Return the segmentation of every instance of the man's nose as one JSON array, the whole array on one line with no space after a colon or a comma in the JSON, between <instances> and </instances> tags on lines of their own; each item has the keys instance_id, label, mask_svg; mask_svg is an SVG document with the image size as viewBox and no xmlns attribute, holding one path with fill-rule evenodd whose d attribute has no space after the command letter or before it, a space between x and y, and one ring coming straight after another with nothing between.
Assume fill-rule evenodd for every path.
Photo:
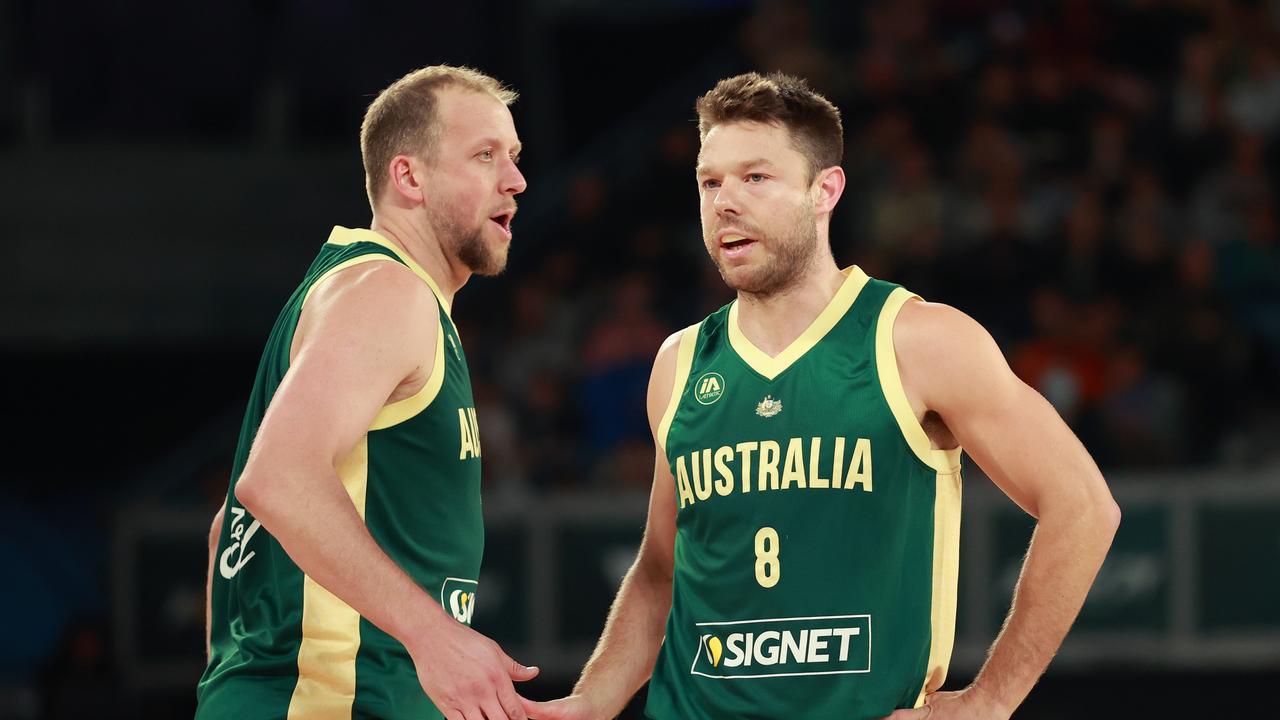
<instances>
[{"instance_id":1,"label":"man's nose","mask_svg":"<svg viewBox=\"0 0 1280 720\"><path fill-rule=\"evenodd\" d=\"M726 184L717 188L713 204L715 211L718 215L736 215L740 214L740 208L736 192L730 185Z\"/></svg>"},{"instance_id":2,"label":"man's nose","mask_svg":"<svg viewBox=\"0 0 1280 720\"><path fill-rule=\"evenodd\" d=\"M525 178L514 161L508 160L508 168L504 176L503 181L502 192L514 195L519 194L525 191L527 187L527 182Z\"/></svg>"}]
</instances>

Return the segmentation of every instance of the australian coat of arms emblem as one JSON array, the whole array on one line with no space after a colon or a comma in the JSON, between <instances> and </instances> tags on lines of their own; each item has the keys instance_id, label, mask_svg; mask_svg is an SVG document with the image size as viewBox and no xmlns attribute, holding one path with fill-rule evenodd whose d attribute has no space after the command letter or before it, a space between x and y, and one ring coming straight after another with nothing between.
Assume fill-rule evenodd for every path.
<instances>
[{"instance_id":1,"label":"australian coat of arms emblem","mask_svg":"<svg viewBox=\"0 0 1280 720\"><path fill-rule=\"evenodd\" d=\"M783 410L782 401L773 398L770 396L766 396L757 406L755 411L758 416L767 418L775 416Z\"/></svg>"}]
</instances>

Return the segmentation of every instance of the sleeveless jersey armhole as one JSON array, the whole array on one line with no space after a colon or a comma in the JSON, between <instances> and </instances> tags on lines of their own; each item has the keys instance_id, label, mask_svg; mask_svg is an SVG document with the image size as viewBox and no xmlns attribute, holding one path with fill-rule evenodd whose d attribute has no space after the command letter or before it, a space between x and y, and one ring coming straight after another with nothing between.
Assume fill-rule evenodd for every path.
<instances>
[{"instance_id":1,"label":"sleeveless jersey armhole","mask_svg":"<svg viewBox=\"0 0 1280 720\"><path fill-rule=\"evenodd\" d=\"M894 325L899 312L906 302L918 296L902 288L894 288L881 308L876 328L875 347L877 372L883 396L888 404L903 436L917 458L927 466L944 475L954 474L960 471L961 448L946 450L935 449L916 416L905 393L898 368L893 340Z\"/></svg>"},{"instance_id":2,"label":"sleeveless jersey armhole","mask_svg":"<svg viewBox=\"0 0 1280 720\"><path fill-rule=\"evenodd\" d=\"M382 430L403 422L417 415L429 407L439 393L446 373L445 339L445 329L437 311L437 336L434 361L431 372L425 385L414 395L384 406L375 418L369 430Z\"/></svg>"},{"instance_id":3,"label":"sleeveless jersey armhole","mask_svg":"<svg viewBox=\"0 0 1280 720\"><path fill-rule=\"evenodd\" d=\"M914 707L922 707L927 694L937 691L945 681L954 644L955 616L958 588L959 544L961 501L961 449L935 450L912 409L902 384L893 343L893 328L898 314L905 303L918 296L902 288L895 288L883 304L877 324L875 343L877 370L883 394L904 437L919 460L934 471L932 581L930 611L930 648Z\"/></svg>"},{"instance_id":4,"label":"sleeveless jersey armhole","mask_svg":"<svg viewBox=\"0 0 1280 720\"><path fill-rule=\"evenodd\" d=\"M677 410L691 371L694 353L702 324L700 322L687 328L683 331L677 348L676 363L673 386L668 404L657 429L657 435L655 439L665 456L669 431Z\"/></svg>"},{"instance_id":5,"label":"sleeveless jersey armhole","mask_svg":"<svg viewBox=\"0 0 1280 720\"><path fill-rule=\"evenodd\" d=\"M369 429L374 430L386 429L411 418L426 409L438 394L442 386L445 373L444 328L437 311L437 338L432 371L424 387L411 396L383 406L379 411ZM378 253L355 256L340 263L321 274L308 289L299 308L299 316L304 311L307 302L318 287L330 279L339 272L364 263L381 261L397 263L397 257ZM437 302L441 301L433 286L431 290Z\"/></svg>"}]
</instances>

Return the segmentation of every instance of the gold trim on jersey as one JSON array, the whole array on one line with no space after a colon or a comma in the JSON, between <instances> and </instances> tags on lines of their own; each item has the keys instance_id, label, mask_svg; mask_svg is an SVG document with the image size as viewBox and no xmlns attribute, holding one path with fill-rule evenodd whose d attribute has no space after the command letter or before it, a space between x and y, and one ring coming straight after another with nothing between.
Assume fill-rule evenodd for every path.
<instances>
[{"instance_id":1,"label":"gold trim on jersey","mask_svg":"<svg viewBox=\"0 0 1280 720\"><path fill-rule=\"evenodd\" d=\"M445 328L437 317L437 338L434 362L426 383L415 395L405 398L382 407L371 425L370 430L381 430L398 424L415 416L427 408L437 396L442 386L446 372L445 339Z\"/></svg>"},{"instance_id":2,"label":"gold trim on jersey","mask_svg":"<svg viewBox=\"0 0 1280 720\"><path fill-rule=\"evenodd\" d=\"M347 720L351 718L356 689L356 660L360 644L360 614L309 576L304 576L302 620L302 637L298 653L298 680L291 697L287 716L289 720ZM335 468L359 516L364 520L368 470L367 434Z\"/></svg>"},{"instance_id":3,"label":"gold trim on jersey","mask_svg":"<svg viewBox=\"0 0 1280 720\"><path fill-rule=\"evenodd\" d=\"M961 448L946 450L935 449L912 409L902 384L894 349L893 330L898 313L906 302L918 296L902 288L896 288L886 300L880 312L876 330L876 361L881 389L905 439L919 460L939 473L950 474L959 471Z\"/></svg>"},{"instance_id":4,"label":"gold trim on jersey","mask_svg":"<svg viewBox=\"0 0 1280 720\"><path fill-rule=\"evenodd\" d=\"M958 468L952 473L937 473L934 513L934 535L931 607L931 635L930 650L923 683L914 707L922 707L927 694L937 691L944 684L953 650L958 583L961 503L962 489L961 474Z\"/></svg>"},{"instance_id":5,"label":"gold trim on jersey","mask_svg":"<svg viewBox=\"0 0 1280 720\"><path fill-rule=\"evenodd\" d=\"M369 242L388 249L428 285L437 298L447 315L451 318L451 307L449 302L438 285L428 272L423 268L403 249L376 231L362 228L347 228L335 225L326 243L334 245L343 246L358 242Z\"/></svg>"},{"instance_id":6,"label":"gold trim on jersey","mask_svg":"<svg viewBox=\"0 0 1280 720\"><path fill-rule=\"evenodd\" d=\"M842 271L847 277L826 307L796 339L776 356L771 357L753 344L740 329L738 316L739 302L735 299L730 308L727 321L729 341L734 350L748 366L769 380L773 380L812 348L834 327L850 308L869 278L857 265Z\"/></svg>"},{"instance_id":7,"label":"gold trim on jersey","mask_svg":"<svg viewBox=\"0 0 1280 720\"><path fill-rule=\"evenodd\" d=\"M415 416L427 408L438 394L442 386L446 369L444 347L444 326L438 319L438 332L434 362L425 385L414 395L383 406L375 417L369 430L381 430L396 425ZM376 232L360 229L354 230L335 226L327 243L341 246L361 241L374 243L392 250L402 260L428 285L448 316L449 309L446 301L431 277L396 247ZM369 254L349 259L338 264L321 274L312 284L304 296L301 307L305 307L306 303L320 285L338 272L360 264L376 261L396 262L393 258L377 254Z\"/></svg>"},{"instance_id":8,"label":"gold trim on jersey","mask_svg":"<svg viewBox=\"0 0 1280 720\"><path fill-rule=\"evenodd\" d=\"M319 286L336 274L351 267L370 262L380 261L389 262L395 262L392 258L382 255L373 254L364 255L349 259L338 264L321 274L310 286L304 296L300 309L304 307L309 299Z\"/></svg>"},{"instance_id":9,"label":"gold trim on jersey","mask_svg":"<svg viewBox=\"0 0 1280 720\"><path fill-rule=\"evenodd\" d=\"M935 471L935 486L931 610L931 642L924 680L914 707L923 706L926 694L937 691L945 680L954 643L955 619L958 578L961 495L961 448L943 450L934 448L910 404L901 381L893 338L894 322L905 303L919 297L902 288L896 288L886 300L880 312L876 328L876 362L882 392L906 441L919 460Z\"/></svg>"},{"instance_id":10,"label":"gold trim on jersey","mask_svg":"<svg viewBox=\"0 0 1280 720\"><path fill-rule=\"evenodd\" d=\"M670 398L666 409L657 428L657 436L655 440L666 456L667 437L690 373L697 339L701 325L701 321L683 330L678 345L674 380Z\"/></svg>"}]
</instances>

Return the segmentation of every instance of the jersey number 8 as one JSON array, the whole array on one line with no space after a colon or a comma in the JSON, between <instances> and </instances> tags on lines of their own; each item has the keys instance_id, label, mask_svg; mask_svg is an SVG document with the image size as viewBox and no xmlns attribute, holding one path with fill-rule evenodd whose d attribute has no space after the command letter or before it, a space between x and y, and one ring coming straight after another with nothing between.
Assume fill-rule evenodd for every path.
<instances>
[{"instance_id":1,"label":"jersey number 8","mask_svg":"<svg viewBox=\"0 0 1280 720\"><path fill-rule=\"evenodd\" d=\"M758 583L765 588L772 588L777 584L780 578L779 545L779 538L776 530L771 527L762 527L755 535L754 544L756 557L755 570L755 577Z\"/></svg>"}]
</instances>

